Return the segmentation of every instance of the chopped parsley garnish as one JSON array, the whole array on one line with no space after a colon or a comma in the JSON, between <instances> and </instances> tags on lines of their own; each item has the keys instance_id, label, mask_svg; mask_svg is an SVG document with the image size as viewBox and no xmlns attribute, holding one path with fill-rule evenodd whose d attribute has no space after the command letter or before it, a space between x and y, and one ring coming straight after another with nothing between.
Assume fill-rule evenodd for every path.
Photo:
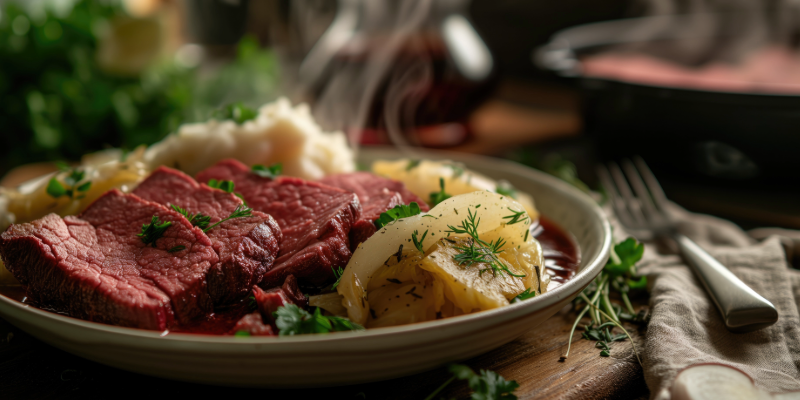
<instances>
[{"instance_id":1,"label":"chopped parsley garnish","mask_svg":"<svg viewBox=\"0 0 800 400\"><path fill-rule=\"evenodd\" d=\"M247 121L255 119L257 116L257 112L251 108L247 107L241 101L236 103L230 104L220 108L212 112L211 118L226 120L232 120L238 124L242 124Z\"/></svg>"},{"instance_id":2,"label":"chopped parsley garnish","mask_svg":"<svg viewBox=\"0 0 800 400\"><path fill-rule=\"evenodd\" d=\"M441 176L439 179L440 192L432 192L430 195L430 200L431 206L436 206L441 202L451 197L453 197L445 192L445 187L444 180Z\"/></svg>"},{"instance_id":3,"label":"chopped parsley garnish","mask_svg":"<svg viewBox=\"0 0 800 400\"><path fill-rule=\"evenodd\" d=\"M286 336L302 334L325 333L341 331L361 330L365 329L360 325L355 323L346 318L322 315L319 307L312 314L293 304L288 304L278 308L273 314L280 336Z\"/></svg>"},{"instance_id":4,"label":"chopped parsley garnish","mask_svg":"<svg viewBox=\"0 0 800 400\"><path fill-rule=\"evenodd\" d=\"M236 209L227 217L219 221L208 227L203 229L203 232L207 232L216 226L228 220L236 218L248 217L252 215L252 209L244 205L238 205Z\"/></svg>"},{"instance_id":5,"label":"chopped parsley garnish","mask_svg":"<svg viewBox=\"0 0 800 400\"><path fill-rule=\"evenodd\" d=\"M508 225L512 225L517 223L526 221L528 219L528 215L526 211L516 211L509 208L512 214L507 216L503 217L503 219L510 219L505 223Z\"/></svg>"},{"instance_id":6,"label":"chopped parsley garnish","mask_svg":"<svg viewBox=\"0 0 800 400\"><path fill-rule=\"evenodd\" d=\"M219 181L215 179L211 179L207 184L209 187L219 189L231 194L234 190L235 186L234 182L227 180L223 180Z\"/></svg>"},{"instance_id":7,"label":"chopped parsley garnish","mask_svg":"<svg viewBox=\"0 0 800 400\"><path fill-rule=\"evenodd\" d=\"M405 169L406 171L410 171L411 169L415 168L419 165L421 161L419 160L410 160L407 165Z\"/></svg>"},{"instance_id":8,"label":"chopped parsley garnish","mask_svg":"<svg viewBox=\"0 0 800 400\"><path fill-rule=\"evenodd\" d=\"M481 369L479 375L467 366L459 364L449 364L448 369L454 375L452 377L428 396L425 400L431 400L448 385L456 379L462 380L466 380L472 392L470 399L475 400L516 400L517 396L512 393L520 386L515 380L506 381L502 376L493 371Z\"/></svg>"},{"instance_id":9,"label":"chopped parsley garnish","mask_svg":"<svg viewBox=\"0 0 800 400\"><path fill-rule=\"evenodd\" d=\"M404 218L410 217L421 213L419 206L416 202L412 202L408 205L397 205L390 209L380 214L379 218L375 220L374 224L379 229L394 221Z\"/></svg>"},{"instance_id":10,"label":"chopped parsley garnish","mask_svg":"<svg viewBox=\"0 0 800 400\"><path fill-rule=\"evenodd\" d=\"M426 230L423 234L421 239L418 239L417 234L418 236L418 232L416 229L412 234L412 239L413 243L418 250L422 253L424 253L424 249L422 243L424 240L428 232L428 230Z\"/></svg>"},{"instance_id":11,"label":"chopped parsley garnish","mask_svg":"<svg viewBox=\"0 0 800 400\"><path fill-rule=\"evenodd\" d=\"M335 290L337 288L343 274L344 270L342 267L332 267L333 273L336 278L336 282L332 285L331 290Z\"/></svg>"},{"instance_id":12,"label":"chopped parsley garnish","mask_svg":"<svg viewBox=\"0 0 800 400\"><path fill-rule=\"evenodd\" d=\"M57 163L61 172L70 172L64 179L64 183L60 182L55 176L51 178L46 188L46 193L55 199L65 196L74 199L81 199L85 197L85 193L91 188L92 182L88 181L82 182L85 177L85 171L78 168L71 168L63 163Z\"/></svg>"},{"instance_id":13,"label":"chopped parsley garnish","mask_svg":"<svg viewBox=\"0 0 800 400\"><path fill-rule=\"evenodd\" d=\"M536 291L531 291L531 288L527 288L526 290L519 294L511 301L512 303L522 301L536 296Z\"/></svg>"},{"instance_id":14,"label":"chopped parsley garnish","mask_svg":"<svg viewBox=\"0 0 800 400\"><path fill-rule=\"evenodd\" d=\"M199 212L194 214L190 213L185 209L175 204L171 204L170 207L177 212L183 215L193 226L197 226L201 229L205 229L210 222L211 217L200 213Z\"/></svg>"},{"instance_id":15,"label":"chopped parsley garnish","mask_svg":"<svg viewBox=\"0 0 800 400\"><path fill-rule=\"evenodd\" d=\"M282 163L276 163L269 166L265 166L260 164L253 165L251 168L251 172L261 177L265 178L274 179L278 177L282 172Z\"/></svg>"},{"instance_id":16,"label":"chopped parsley garnish","mask_svg":"<svg viewBox=\"0 0 800 400\"><path fill-rule=\"evenodd\" d=\"M509 270L507 265L500 260L497 255L503 251L502 248L505 244L505 240L502 237L488 243L479 238L478 231L480 220L477 216L477 210L474 214L468 207L468 217L457 227L448 224L448 233L461 234L466 234L470 236L469 246L452 246L461 252L454 256L454 260L460 265L466 264L467 268L475 264L485 264L491 267L481 270L481 274L487 271L491 271L493 275L497 273L504 273L514 277L523 277L527 276L515 274Z\"/></svg>"},{"instance_id":17,"label":"chopped parsley garnish","mask_svg":"<svg viewBox=\"0 0 800 400\"><path fill-rule=\"evenodd\" d=\"M153 214L150 224L143 224L141 232L135 236L141 237L142 242L143 242L147 245L152 245L152 247L155 247L155 243L158 239L162 237L167 228L172 225L172 222L168 221L161 223L159 221L159 217Z\"/></svg>"}]
</instances>

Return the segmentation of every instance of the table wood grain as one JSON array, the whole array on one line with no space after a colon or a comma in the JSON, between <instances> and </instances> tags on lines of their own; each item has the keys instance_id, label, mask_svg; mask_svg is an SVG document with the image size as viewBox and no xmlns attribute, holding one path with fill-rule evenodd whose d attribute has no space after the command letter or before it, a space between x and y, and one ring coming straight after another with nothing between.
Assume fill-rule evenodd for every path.
<instances>
[{"instance_id":1,"label":"table wood grain","mask_svg":"<svg viewBox=\"0 0 800 400\"><path fill-rule=\"evenodd\" d=\"M234 399L255 396L266 399L301 398L364 399L423 399L449 378L450 374L444 367L412 376L386 381L344 387L284 390L217 387L167 380L128 372L80 358L50 346L0 319L0 397L5 399L30 398L90 398L123 395L127 398L139 398L178 396L185 398L225 397ZM516 380L521 386L515 393L522 399L642 399L648 396L641 369L635 359L628 341L613 343L611 357L601 358L593 342L581 339L576 333L569 359L559 362L575 314L566 307L542 325L528 332L517 340L481 356L464 361L475 370L484 369L494 370L509 380ZM465 382L451 383L441 394L441 398L468 398L470 392ZM642 333L633 330L638 346L643 346ZM330 360L331 368L336 368L336 360Z\"/></svg>"}]
</instances>

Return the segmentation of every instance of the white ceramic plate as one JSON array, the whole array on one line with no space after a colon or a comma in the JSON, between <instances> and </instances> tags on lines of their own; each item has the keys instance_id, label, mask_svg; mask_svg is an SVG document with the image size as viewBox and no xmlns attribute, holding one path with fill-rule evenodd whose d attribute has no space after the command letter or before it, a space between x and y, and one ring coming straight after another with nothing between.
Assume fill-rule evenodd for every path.
<instances>
[{"instance_id":1,"label":"white ceramic plate","mask_svg":"<svg viewBox=\"0 0 800 400\"><path fill-rule=\"evenodd\" d=\"M590 197L554 177L510 162L456 153L418 152L414 157L460 161L470 168L494 178L506 179L520 190L532 194L541 213L575 236L583 258L579 271L571 280L541 296L506 307L448 319L403 326L363 331L289 337L222 337L186 334L161 335L157 332L112 326L80 320L41 310L0 295L0 316L41 340L66 351L108 365L148 375L200 383L245 386L288 387L341 385L394 378L427 370L449 362L471 358L503 345L541 324L575 297L601 270L607 259L611 243L610 226L603 212ZM363 150L359 160L369 165L375 159L401 157L397 150Z\"/></svg>"}]
</instances>

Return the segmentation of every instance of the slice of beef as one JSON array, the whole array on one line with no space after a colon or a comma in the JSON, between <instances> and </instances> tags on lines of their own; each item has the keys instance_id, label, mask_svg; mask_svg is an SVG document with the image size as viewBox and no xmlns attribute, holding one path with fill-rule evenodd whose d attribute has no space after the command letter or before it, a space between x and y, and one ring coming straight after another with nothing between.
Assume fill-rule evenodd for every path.
<instances>
[{"instance_id":1,"label":"slice of beef","mask_svg":"<svg viewBox=\"0 0 800 400\"><path fill-rule=\"evenodd\" d=\"M257 311L244 316L239 320L229 334L236 334L240 332L246 332L251 336L275 336L276 332L271 325L264 323L261 313Z\"/></svg>"},{"instance_id":2,"label":"slice of beef","mask_svg":"<svg viewBox=\"0 0 800 400\"><path fill-rule=\"evenodd\" d=\"M274 326L275 320L273 314L280 307L289 304L293 304L304 309L308 309L309 300L306 296L302 294L296 280L293 275L289 275L282 286L269 289L265 291L257 287L253 287L253 295L256 301L258 309L264 321L267 321Z\"/></svg>"},{"instance_id":3,"label":"slice of beef","mask_svg":"<svg viewBox=\"0 0 800 400\"><path fill-rule=\"evenodd\" d=\"M219 262L213 265L207 276L208 291L215 305L231 304L246 297L253 286L259 283L264 275L272 266L277 256L282 235L276 221L271 216L254 210L251 217L236 218L226 221L210 230L206 233L219 257ZM193 178L179 171L161 166L156 170L133 191L136 196L168 206L172 204L180 206L190 213L200 213L210 217L209 226L227 217L243 203L237 196L196 182Z\"/></svg>"},{"instance_id":4,"label":"slice of beef","mask_svg":"<svg viewBox=\"0 0 800 400\"><path fill-rule=\"evenodd\" d=\"M337 187L355 193L358 197L362 206L361 218L352 228L350 234L350 245L353 250L361 243L374 234L377 229L374 224L375 220L379 218L381 213L400 204L409 204L415 201L423 212L427 212L430 208L423 200L406 189L405 185L401 182L378 176L368 172L354 172L327 176L319 181L330 186Z\"/></svg>"},{"instance_id":5,"label":"slice of beef","mask_svg":"<svg viewBox=\"0 0 800 400\"><path fill-rule=\"evenodd\" d=\"M53 213L30 223L12 225L0 237L0 254L6 266L19 281L27 286L27 297L44 306L82 319L123 326L159 330L192 320L211 311L212 305L206 289L206 273L219 260L210 241L202 231L188 223L182 215L163 206L114 189L102 196L79 216L62 218ZM145 244L137 235L153 216L171 224L153 246ZM185 246L184 251L168 252L177 246Z\"/></svg>"},{"instance_id":6,"label":"slice of beef","mask_svg":"<svg viewBox=\"0 0 800 400\"><path fill-rule=\"evenodd\" d=\"M359 218L361 207L357 197L352 193L320 183L294 178L283 177L273 180L255 175L241 162L234 160L224 160L198 174L197 181L207 182L211 179L234 181L236 192L241 194L250 207L271 215L276 219L283 234L279 255L273 268L265 274L260 286L266 288L281 285L288 275L294 275L305 285L321 287L334 280L332 267L346 265L351 255L348 235L352 226Z\"/></svg>"}]
</instances>

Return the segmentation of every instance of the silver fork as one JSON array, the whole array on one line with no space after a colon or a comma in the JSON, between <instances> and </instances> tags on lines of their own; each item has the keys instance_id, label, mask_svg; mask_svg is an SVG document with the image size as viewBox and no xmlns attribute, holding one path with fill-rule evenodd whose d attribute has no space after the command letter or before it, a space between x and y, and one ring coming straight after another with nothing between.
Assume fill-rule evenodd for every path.
<instances>
[{"instance_id":1,"label":"silver fork","mask_svg":"<svg viewBox=\"0 0 800 400\"><path fill-rule=\"evenodd\" d=\"M693 270L718 308L728 329L733 332L751 332L774 324L778 318L778 313L773 304L755 292L692 240L677 231L675 224L666 212L667 198L655 177L641 158L636 157L632 160L626 159L621 161L622 169L618 164L611 162L608 166L598 165L597 172L600 180L606 191L621 225L631 234L641 240L648 240L667 237L674 240L687 263Z\"/></svg>"}]
</instances>

